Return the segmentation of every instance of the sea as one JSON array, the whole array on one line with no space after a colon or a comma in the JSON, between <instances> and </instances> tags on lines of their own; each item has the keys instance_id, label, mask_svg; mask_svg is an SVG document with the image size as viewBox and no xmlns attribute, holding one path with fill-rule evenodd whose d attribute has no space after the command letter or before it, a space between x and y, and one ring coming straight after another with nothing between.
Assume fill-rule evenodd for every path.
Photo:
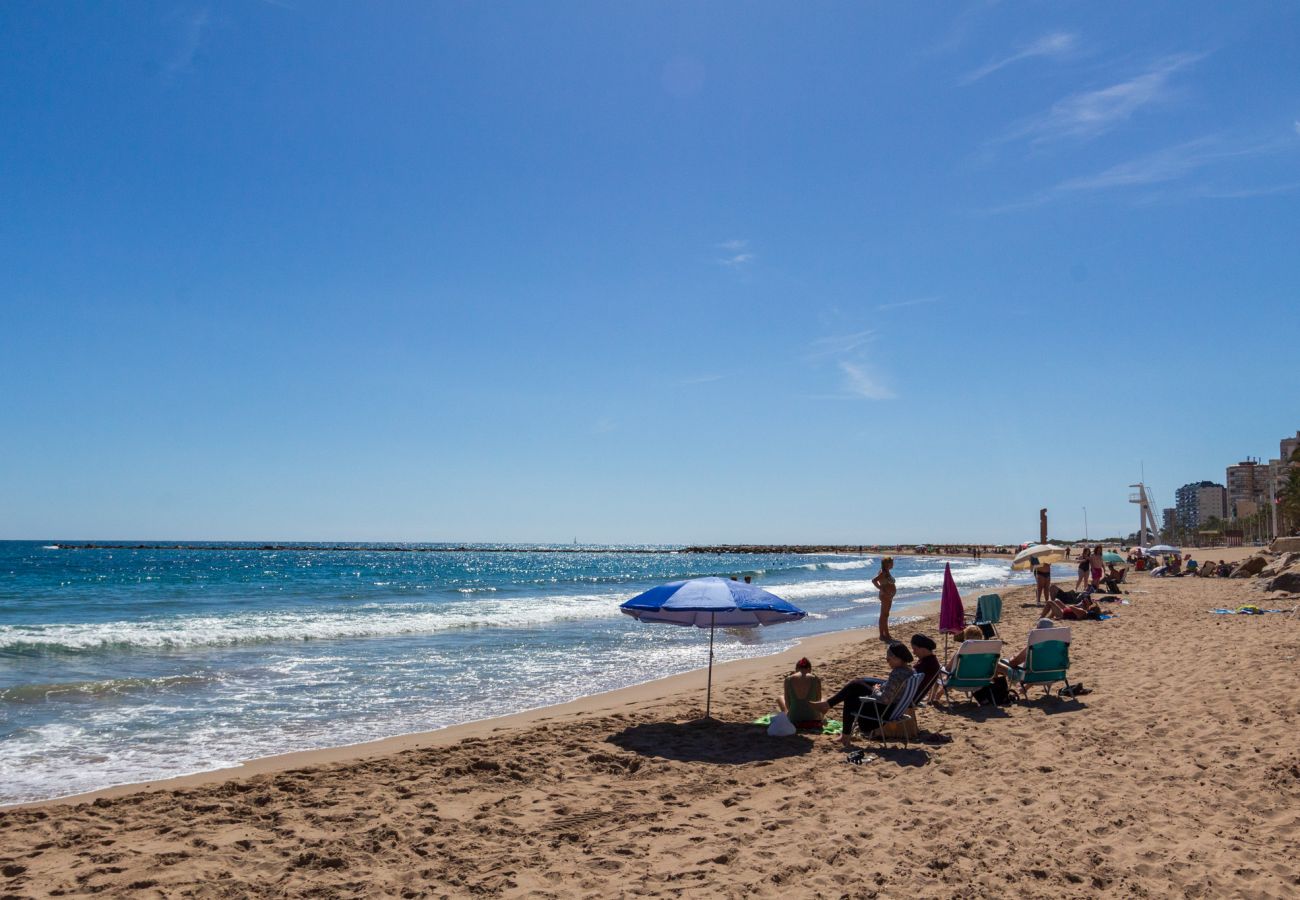
<instances>
[{"instance_id":1,"label":"sea","mask_svg":"<svg viewBox=\"0 0 1300 900\"><path fill-rule=\"evenodd\" d=\"M283 551L236 543L186 545L203 549L71 549L49 542L0 542L0 806L229 767L248 759L292 751L343 746L546 706L702 667L707 663L707 631L636 621L620 613L618 604L659 583L700 576L745 577L808 611L807 619L766 628L718 630L714 658L723 661L782 652L804 636L872 625L878 621L878 593L870 583L879 555L697 554L670 547L450 545L306 545ZM911 606L939 595L946 560L969 607L978 594L1029 581L1002 561L899 556L894 569L899 589L892 616L905 624Z\"/></svg>"}]
</instances>

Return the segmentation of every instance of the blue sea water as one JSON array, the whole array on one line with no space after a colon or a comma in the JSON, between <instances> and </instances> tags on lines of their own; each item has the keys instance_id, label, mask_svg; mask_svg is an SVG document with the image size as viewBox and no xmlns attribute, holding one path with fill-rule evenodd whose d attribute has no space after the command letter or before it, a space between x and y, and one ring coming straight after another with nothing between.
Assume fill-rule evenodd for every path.
<instances>
[{"instance_id":1,"label":"blue sea water","mask_svg":"<svg viewBox=\"0 0 1300 900\"><path fill-rule=\"evenodd\" d=\"M702 631L639 623L619 613L618 603L660 582L703 575L745 575L811 613L805 621L770 628L719 631L715 656L721 661L781 651L803 636L876 623L878 556L634 553L628 548L435 552L398 552L314 545L307 551L263 551L251 545L219 544L208 550L59 549L39 542L0 542L0 805L238 765L244 759L291 751L343 745L441 727L564 701L701 667L707 659ZM945 559L900 556L894 569L899 589L894 616L905 619L908 605L938 596ZM953 574L964 595L1027 581L1001 561L955 560Z\"/></svg>"}]
</instances>

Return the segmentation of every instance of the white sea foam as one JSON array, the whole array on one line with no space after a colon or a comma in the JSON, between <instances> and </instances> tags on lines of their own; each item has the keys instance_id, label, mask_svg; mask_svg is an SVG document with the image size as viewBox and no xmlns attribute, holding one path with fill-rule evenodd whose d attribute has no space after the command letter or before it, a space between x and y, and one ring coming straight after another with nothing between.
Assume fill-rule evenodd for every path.
<instances>
[{"instance_id":1,"label":"white sea foam","mask_svg":"<svg viewBox=\"0 0 1300 900\"><path fill-rule=\"evenodd\" d=\"M878 597L878 591L870 580L819 580L787 584L764 584L766 588L786 599L793 600L826 597ZM1006 566L990 564L978 564L953 570L954 581L958 586L984 584L994 584L1006 580L1010 573ZM910 593L939 591L943 586L943 571L898 577L896 583L900 591Z\"/></svg>"},{"instance_id":2,"label":"white sea foam","mask_svg":"<svg viewBox=\"0 0 1300 900\"><path fill-rule=\"evenodd\" d=\"M567 621L618 617L621 595L602 594L598 595L555 595L542 597L455 602L436 606L392 605L360 611L251 613L222 616L182 616L151 620L0 626L0 650L21 651L61 650L88 651L115 648L153 649L228 645L244 643L374 637L432 633L454 629L501 627L535 627Z\"/></svg>"},{"instance_id":3,"label":"white sea foam","mask_svg":"<svg viewBox=\"0 0 1300 900\"><path fill-rule=\"evenodd\" d=\"M875 560L870 559L864 560L856 560L832 562L822 564L826 569L833 570L849 570L866 568L874 564Z\"/></svg>"},{"instance_id":4,"label":"white sea foam","mask_svg":"<svg viewBox=\"0 0 1300 900\"><path fill-rule=\"evenodd\" d=\"M874 564L874 559L850 560L826 562L810 562L791 567L793 569L800 569L810 571L847 570L866 568Z\"/></svg>"}]
</instances>

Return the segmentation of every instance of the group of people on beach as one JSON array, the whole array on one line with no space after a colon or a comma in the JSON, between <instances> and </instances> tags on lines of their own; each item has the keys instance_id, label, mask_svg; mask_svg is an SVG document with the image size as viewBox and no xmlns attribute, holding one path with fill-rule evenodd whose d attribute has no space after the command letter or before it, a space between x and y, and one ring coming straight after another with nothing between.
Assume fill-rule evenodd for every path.
<instances>
[{"instance_id":1,"label":"group of people on beach","mask_svg":"<svg viewBox=\"0 0 1300 900\"><path fill-rule=\"evenodd\" d=\"M889 644L885 655L890 674L885 678L860 678L849 682L828 698L824 699L821 678L813 673L812 663L805 657L796 662L794 673L784 680L782 694L778 699L778 705L796 727L802 730L821 730L830 708L844 705L844 730L841 739L846 746L850 743L853 722L859 719L870 721L883 720L913 674L923 672L927 677L922 686L925 690L934 683L941 671L941 665L934 653L937 645L933 639L923 634L914 634L911 639L911 647L896 641Z\"/></svg>"},{"instance_id":2,"label":"group of people on beach","mask_svg":"<svg viewBox=\"0 0 1300 900\"><path fill-rule=\"evenodd\" d=\"M1030 565L1035 577L1035 600L1042 608L1044 616L1059 620L1101 619L1104 615L1095 595L1102 593L1102 586L1109 595L1119 594L1121 584L1126 582L1128 566L1114 561L1108 563L1101 545L1083 548L1080 555L1076 581L1073 589L1067 590L1052 583L1051 561L1031 556Z\"/></svg>"},{"instance_id":3,"label":"group of people on beach","mask_svg":"<svg viewBox=\"0 0 1300 900\"><path fill-rule=\"evenodd\" d=\"M885 658L889 673L886 678L864 677L850 681L829 697L824 699L821 678L813 673L813 664L806 657L798 660L793 673L785 678L778 705L798 730L823 730L828 712L839 705L843 708L842 745L851 746L855 722L862 731L867 731L876 723L888 721L893 705L903 693L909 679L917 673L925 675L915 695L916 700L935 698L942 688L942 676L955 668L957 648L945 665L936 654L937 644L933 638L923 633L912 634L908 645L895 640L888 645ZM1024 667L1028 652L1027 646L1016 655L997 664L999 673L1005 676L1008 671ZM977 625L970 625L961 633L958 648L966 641L986 639L983 630ZM1040 618L1035 628L1054 628L1058 624L1050 618Z\"/></svg>"},{"instance_id":4,"label":"group of people on beach","mask_svg":"<svg viewBox=\"0 0 1300 900\"><path fill-rule=\"evenodd\" d=\"M1216 564L1211 561L1202 565L1189 554L1185 557L1179 552L1166 557L1161 565L1151 569L1150 574L1154 577L1181 577L1185 576L1204 577L1227 577L1231 575L1234 567L1222 559Z\"/></svg>"}]
</instances>

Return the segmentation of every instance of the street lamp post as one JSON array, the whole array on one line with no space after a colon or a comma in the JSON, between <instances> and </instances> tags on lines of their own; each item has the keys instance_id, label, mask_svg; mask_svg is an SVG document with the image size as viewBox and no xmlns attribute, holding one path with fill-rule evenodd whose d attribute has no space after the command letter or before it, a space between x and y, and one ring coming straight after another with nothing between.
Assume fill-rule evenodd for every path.
<instances>
[{"instance_id":1,"label":"street lamp post","mask_svg":"<svg viewBox=\"0 0 1300 900\"><path fill-rule=\"evenodd\" d=\"M1085 541L1089 540L1087 509L1086 506L1082 506L1085 523Z\"/></svg>"},{"instance_id":2,"label":"street lamp post","mask_svg":"<svg viewBox=\"0 0 1300 900\"><path fill-rule=\"evenodd\" d=\"M1275 540L1278 536L1277 507L1277 494L1276 477L1275 473L1270 472L1270 500L1271 514L1272 536Z\"/></svg>"}]
</instances>

